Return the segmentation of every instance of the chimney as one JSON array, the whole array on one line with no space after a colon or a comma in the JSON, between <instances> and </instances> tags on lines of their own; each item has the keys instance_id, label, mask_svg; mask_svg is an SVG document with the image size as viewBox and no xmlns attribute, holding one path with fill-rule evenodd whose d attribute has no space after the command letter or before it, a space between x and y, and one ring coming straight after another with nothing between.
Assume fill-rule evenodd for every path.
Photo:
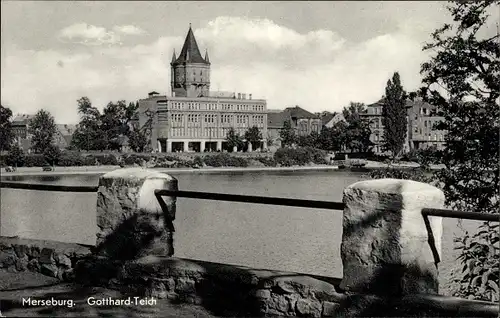
<instances>
[{"instance_id":1,"label":"chimney","mask_svg":"<svg viewBox=\"0 0 500 318\"><path fill-rule=\"evenodd\" d=\"M241 93L238 93L238 99L241 99Z\"/></svg>"},{"instance_id":2,"label":"chimney","mask_svg":"<svg viewBox=\"0 0 500 318\"><path fill-rule=\"evenodd\" d=\"M243 93L242 95L242 99L244 99L245 101L246 97L246 93Z\"/></svg>"},{"instance_id":3,"label":"chimney","mask_svg":"<svg viewBox=\"0 0 500 318\"><path fill-rule=\"evenodd\" d=\"M251 101L252 97L252 94L249 94L249 98Z\"/></svg>"}]
</instances>

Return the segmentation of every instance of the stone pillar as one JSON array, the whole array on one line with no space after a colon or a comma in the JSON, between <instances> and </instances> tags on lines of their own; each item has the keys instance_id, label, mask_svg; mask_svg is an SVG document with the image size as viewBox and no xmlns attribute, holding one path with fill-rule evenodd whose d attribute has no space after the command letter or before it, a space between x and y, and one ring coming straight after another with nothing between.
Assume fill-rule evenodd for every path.
<instances>
[{"instance_id":1,"label":"stone pillar","mask_svg":"<svg viewBox=\"0 0 500 318\"><path fill-rule=\"evenodd\" d=\"M166 152L172 152L172 141L168 140L167 139L166 146Z\"/></svg>"},{"instance_id":2,"label":"stone pillar","mask_svg":"<svg viewBox=\"0 0 500 318\"><path fill-rule=\"evenodd\" d=\"M253 151L252 147L252 143L250 142L248 142L247 152L252 152Z\"/></svg>"},{"instance_id":3,"label":"stone pillar","mask_svg":"<svg viewBox=\"0 0 500 318\"><path fill-rule=\"evenodd\" d=\"M173 222L176 210L176 197L163 197L168 211L163 211L154 193L154 189L163 189L178 190L178 181L174 177L160 172L138 168L127 168L117 170L107 173L100 177L97 195L97 251L98 255L106 256L112 259L132 259L146 255L167 256L173 255Z\"/></svg>"},{"instance_id":4,"label":"stone pillar","mask_svg":"<svg viewBox=\"0 0 500 318\"><path fill-rule=\"evenodd\" d=\"M183 142L184 152L188 152L189 150L189 142L187 141L185 141Z\"/></svg>"},{"instance_id":5,"label":"stone pillar","mask_svg":"<svg viewBox=\"0 0 500 318\"><path fill-rule=\"evenodd\" d=\"M238 151L237 146L233 146L233 152L237 152Z\"/></svg>"},{"instance_id":6,"label":"stone pillar","mask_svg":"<svg viewBox=\"0 0 500 318\"><path fill-rule=\"evenodd\" d=\"M216 150L218 151L222 151L222 141L217 141Z\"/></svg>"},{"instance_id":7,"label":"stone pillar","mask_svg":"<svg viewBox=\"0 0 500 318\"><path fill-rule=\"evenodd\" d=\"M436 187L423 183L408 180L388 179L379 179L358 182L344 189L343 233L341 247L341 256L343 264L343 278L340 287L349 292L398 296L417 293L438 294L438 272L437 265L441 253L442 217L430 217L427 225L421 213L422 208L443 208L445 198L443 192Z\"/></svg>"},{"instance_id":8,"label":"stone pillar","mask_svg":"<svg viewBox=\"0 0 500 318\"><path fill-rule=\"evenodd\" d=\"M160 140L157 140L157 148L153 150L158 150L158 152L161 152L162 151L161 144Z\"/></svg>"},{"instance_id":9,"label":"stone pillar","mask_svg":"<svg viewBox=\"0 0 500 318\"><path fill-rule=\"evenodd\" d=\"M205 150L205 141L200 141L200 152L204 152Z\"/></svg>"},{"instance_id":10,"label":"stone pillar","mask_svg":"<svg viewBox=\"0 0 500 318\"><path fill-rule=\"evenodd\" d=\"M267 150L268 148L267 143L267 139L263 139L262 142L262 148L263 150Z\"/></svg>"}]
</instances>

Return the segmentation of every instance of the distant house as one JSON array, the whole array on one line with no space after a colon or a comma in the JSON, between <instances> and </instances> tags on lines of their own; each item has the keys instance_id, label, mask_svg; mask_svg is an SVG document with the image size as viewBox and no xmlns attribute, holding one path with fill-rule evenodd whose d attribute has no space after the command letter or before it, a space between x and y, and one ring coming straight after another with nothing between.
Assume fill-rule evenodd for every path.
<instances>
[{"instance_id":1,"label":"distant house","mask_svg":"<svg viewBox=\"0 0 500 318\"><path fill-rule=\"evenodd\" d=\"M406 152L412 149L422 149L434 146L441 150L444 146L444 139L445 131L438 130L434 129L435 124L441 121L443 118L435 114L436 107L421 100L407 101L406 105L407 113L407 133L403 151ZM382 99L377 102L367 106L367 112L362 115L367 117L370 121L371 134L370 139L374 144L374 153L383 153L382 144L383 146L383 139L384 127L382 123L382 109L385 101Z\"/></svg>"},{"instance_id":2,"label":"distant house","mask_svg":"<svg viewBox=\"0 0 500 318\"><path fill-rule=\"evenodd\" d=\"M17 114L13 119L11 123L12 130L14 137L14 142L22 149L27 152L31 149L31 137L29 133L29 128L30 122L34 115L26 114Z\"/></svg>"},{"instance_id":3,"label":"distant house","mask_svg":"<svg viewBox=\"0 0 500 318\"><path fill-rule=\"evenodd\" d=\"M327 113L322 116L321 115L322 126L324 127L331 128L337 123L343 121L345 121L345 119L342 113Z\"/></svg>"},{"instance_id":4,"label":"distant house","mask_svg":"<svg viewBox=\"0 0 500 318\"><path fill-rule=\"evenodd\" d=\"M280 112L268 112L267 116L268 120L267 124L268 132L268 140L271 140L274 145L281 145L280 132L283 127L285 122L288 120L298 136L306 136L314 132L320 133L322 125L320 117L298 106L294 107L289 107Z\"/></svg>"},{"instance_id":5,"label":"distant house","mask_svg":"<svg viewBox=\"0 0 500 318\"><path fill-rule=\"evenodd\" d=\"M72 139L73 135L77 128L77 125L61 124L56 124L56 132L54 136L54 143L61 149L67 149L71 144Z\"/></svg>"}]
</instances>

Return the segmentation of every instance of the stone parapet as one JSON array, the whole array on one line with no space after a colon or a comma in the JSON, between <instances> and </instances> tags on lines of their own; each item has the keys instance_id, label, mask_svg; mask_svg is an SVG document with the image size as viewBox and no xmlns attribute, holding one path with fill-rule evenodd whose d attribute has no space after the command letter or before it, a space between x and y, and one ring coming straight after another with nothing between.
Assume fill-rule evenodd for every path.
<instances>
[{"instance_id":1,"label":"stone parapet","mask_svg":"<svg viewBox=\"0 0 500 318\"><path fill-rule=\"evenodd\" d=\"M75 265L78 261L91 254L91 247L77 244L66 243L51 241L24 239L13 237L0 237L0 268L12 272L18 272L29 271L41 273L45 275L68 281L73 280L73 270Z\"/></svg>"}]
</instances>

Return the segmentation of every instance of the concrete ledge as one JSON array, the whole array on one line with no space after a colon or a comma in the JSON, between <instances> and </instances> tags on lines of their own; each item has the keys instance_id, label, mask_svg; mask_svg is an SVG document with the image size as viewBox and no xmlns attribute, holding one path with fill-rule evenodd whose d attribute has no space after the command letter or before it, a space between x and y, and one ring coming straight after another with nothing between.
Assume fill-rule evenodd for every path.
<instances>
[{"instance_id":1,"label":"concrete ledge","mask_svg":"<svg viewBox=\"0 0 500 318\"><path fill-rule=\"evenodd\" d=\"M37 272L63 280L72 280L73 274L73 267L79 259L91 254L91 247L83 245L77 244L38 240L26 239L15 237L0 237L0 268L3 268L10 272L19 272L28 271Z\"/></svg>"}]
</instances>

